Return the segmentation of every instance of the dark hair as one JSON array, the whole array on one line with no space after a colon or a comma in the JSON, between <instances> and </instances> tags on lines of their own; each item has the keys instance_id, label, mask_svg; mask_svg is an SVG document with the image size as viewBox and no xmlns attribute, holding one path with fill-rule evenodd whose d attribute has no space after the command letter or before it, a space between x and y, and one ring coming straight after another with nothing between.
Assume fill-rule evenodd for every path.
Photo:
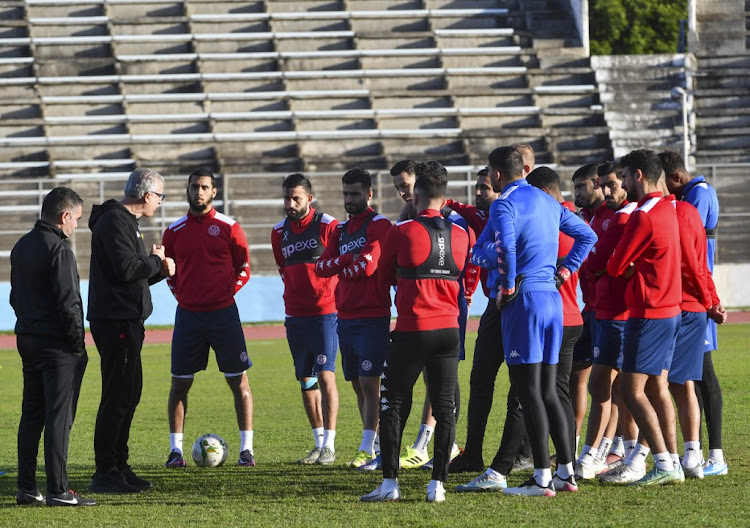
<instances>
[{"instance_id":1,"label":"dark hair","mask_svg":"<svg viewBox=\"0 0 750 528\"><path fill-rule=\"evenodd\" d=\"M287 176L283 181L282 185L282 189L293 189L297 187L302 187L308 194L312 194L312 187L311 183L307 177L300 173L294 173Z\"/></svg>"},{"instance_id":2,"label":"dark hair","mask_svg":"<svg viewBox=\"0 0 750 528\"><path fill-rule=\"evenodd\" d=\"M550 168L545 166L542 166L535 169L525 177L529 184L540 189L560 189L560 178L559 174Z\"/></svg>"},{"instance_id":3,"label":"dark hair","mask_svg":"<svg viewBox=\"0 0 750 528\"><path fill-rule=\"evenodd\" d=\"M47 194L43 201L41 212L41 219L50 224L57 224L60 219L60 215L66 211L72 211L83 204L83 200L76 192L69 188L65 187L56 187Z\"/></svg>"},{"instance_id":4,"label":"dark hair","mask_svg":"<svg viewBox=\"0 0 750 528\"><path fill-rule=\"evenodd\" d=\"M573 182L578 179L591 180L595 180L598 176L598 165L594 164L586 164L575 171L572 177Z\"/></svg>"},{"instance_id":5,"label":"dark hair","mask_svg":"<svg viewBox=\"0 0 750 528\"><path fill-rule=\"evenodd\" d=\"M433 176L443 178L447 178L447 169L437 161L431 160L429 161L417 163L414 170L414 173L418 178L424 176Z\"/></svg>"},{"instance_id":6,"label":"dark hair","mask_svg":"<svg viewBox=\"0 0 750 528\"><path fill-rule=\"evenodd\" d=\"M443 176L431 173L418 176L415 182L415 192L431 200L444 198L446 194L448 181L447 176Z\"/></svg>"},{"instance_id":7,"label":"dark hair","mask_svg":"<svg viewBox=\"0 0 750 528\"><path fill-rule=\"evenodd\" d=\"M478 177L483 177L488 176L489 172L489 168L485 167L484 168L478 171L476 175Z\"/></svg>"},{"instance_id":8,"label":"dark hair","mask_svg":"<svg viewBox=\"0 0 750 528\"><path fill-rule=\"evenodd\" d=\"M407 159L396 162L390 170L391 176L397 176L404 172L411 174L415 174L415 169L417 165L417 162L412 160Z\"/></svg>"},{"instance_id":9,"label":"dark hair","mask_svg":"<svg viewBox=\"0 0 750 528\"><path fill-rule=\"evenodd\" d=\"M657 155L662 165L663 170L668 176L679 172L687 172L683 158L678 152L667 150Z\"/></svg>"},{"instance_id":10,"label":"dark hair","mask_svg":"<svg viewBox=\"0 0 750 528\"><path fill-rule=\"evenodd\" d=\"M628 168L631 172L640 169L646 179L653 183L657 183L663 171L661 161L654 151L645 149L633 150L619 160L623 168Z\"/></svg>"},{"instance_id":11,"label":"dark hair","mask_svg":"<svg viewBox=\"0 0 750 528\"><path fill-rule=\"evenodd\" d=\"M216 188L216 178L212 172L204 168L200 168L191 173L188 179L188 184L194 177L197 179L201 177L210 177L212 187Z\"/></svg>"},{"instance_id":12,"label":"dark hair","mask_svg":"<svg viewBox=\"0 0 750 528\"><path fill-rule=\"evenodd\" d=\"M361 167L356 167L346 172L342 178L342 183L347 184L352 184L361 183L363 190L370 190L372 186L372 179L370 173Z\"/></svg>"},{"instance_id":13,"label":"dark hair","mask_svg":"<svg viewBox=\"0 0 750 528\"><path fill-rule=\"evenodd\" d=\"M622 180L622 164L618 161L608 161L599 165L597 169L597 173L599 177L609 176L607 175L614 173L617 179Z\"/></svg>"},{"instance_id":14,"label":"dark hair","mask_svg":"<svg viewBox=\"0 0 750 528\"><path fill-rule=\"evenodd\" d=\"M495 149L489 154L488 159L489 166L497 170L507 179L517 179L523 177L524 166L522 154L516 147L508 146L503 146Z\"/></svg>"}]
</instances>

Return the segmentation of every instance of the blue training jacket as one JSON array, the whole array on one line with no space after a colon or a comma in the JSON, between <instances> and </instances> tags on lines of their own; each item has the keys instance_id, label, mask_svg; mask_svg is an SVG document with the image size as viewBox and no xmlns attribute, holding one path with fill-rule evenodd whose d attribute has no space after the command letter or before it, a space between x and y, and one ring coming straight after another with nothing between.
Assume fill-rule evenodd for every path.
<instances>
[{"instance_id":1,"label":"blue training jacket","mask_svg":"<svg viewBox=\"0 0 750 528\"><path fill-rule=\"evenodd\" d=\"M475 264L481 265L493 263L498 273L498 285L508 289L514 286L517 274L524 274L522 291L556 291L554 276L557 268L558 230L574 239L574 245L562 265L572 272L577 271L588 253L597 240L597 236L586 223L548 194L532 186L524 178L512 182L506 186L500 197L491 204L487 227L479 239L483 239L488 228L495 240L478 242L474 249Z\"/></svg>"}]
</instances>

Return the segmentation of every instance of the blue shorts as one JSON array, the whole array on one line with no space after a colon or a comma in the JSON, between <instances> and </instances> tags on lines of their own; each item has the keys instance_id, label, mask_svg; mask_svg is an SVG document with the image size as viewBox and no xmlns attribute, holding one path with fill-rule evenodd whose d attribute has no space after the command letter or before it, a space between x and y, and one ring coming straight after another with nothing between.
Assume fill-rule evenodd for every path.
<instances>
[{"instance_id":1,"label":"blue shorts","mask_svg":"<svg viewBox=\"0 0 750 528\"><path fill-rule=\"evenodd\" d=\"M219 310L204 312L189 311L177 306L171 352L171 372L174 377L190 377L197 372L206 369L208 363L209 347L215 351L217 363L220 371L226 374L239 374L251 367L252 363L248 357L246 344L236 304Z\"/></svg>"},{"instance_id":2,"label":"blue shorts","mask_svg":"<svg viewBox=\"0 0 750 528\"><path fill-rule=\"evenodd\" d=\"M704 352L708 352L713 351L718 349L717 326L713 320L709 319L705 335L705 340Z\"/></svg>"},{"instance_id":3,"label":"blue shorts","mask_svg":"<svg viewBox=\"0 0 750 528\"><path fill-rule=\"evenodd\" d=\"M703 364L704 344L708 317L707 313L687 312L683 311L681 315L681 324L677 335L674 353L668 378L670 382L684 385L686 381L698 381L702 379L703 371Z\"/></svg>"},{"instance_id":4,"label":"blue shorts","mask_svg":"<svg viewBox=\"0 0 750 528\"><path fill-rule=\"evenodd\" d=\"M558 364L563 331L562 299L558 291L522 291L517 297L502 308L501 319L504 354L507 365L530 364L537 363Z\"/></svg>"},{"instance_id":5,"label":"blue shorts","mask_svg":"<svg viewBox=\"0 0 750 528\"><path fill-rule=\"evenodd\" d=\"M626 321L614 320L596 320L592 323L596 325L596 340L593 352L593 363L596 364L609 366L616 369L622 369L623 357L623 349L624 333Z\"/></svg>"},{"instance_id":6,"label":"blue shorts","mask_svg":"<svg viewBox=\"0 0 750 528\"><path fill-rule=\"evenodd\" d=\"M659 376L665 370L670 370L676 338L679 329L681 316L678 315L670 318L662 319L630 318L626 323L625 330L622 371Z\"/></svg>"},{"instance_id":7,"label":"blue shorts","mask_svg":"<svg viewBox=\"0 0 750 528\"><path fill-rule=\"evenodd\" d=\"M459 342L460 346L459 353L459 360L465 360L465 339L468 315L468 304L464 295L461 293L458 300L459 314L458 320L459 328Z\"/></svg>"},{"instance_id":8,"label":"blue shorts","mask_svg":"<svg viewBox=\"0 0 750 528\"><path fill-rule=\"evenodd\" d=\"M390 337L390 317L380 318L344 319L338 319L338 331L344 376L347 382L362 376L369 377L376 377L382 374Z\"/></svg>"},{"instance_id":9,"label":"blue shorts","mask_svg":"<svg viewBox=\"0 0 750 528\"><path fill-rule=\"evenodd\" d=\"M595 329L594 319L595 312L592 310L582 312L583 326L583 331L580 337L574 346L573 355L573 363L587 363L591 364L593 360L593 344L595 341L594 333Z\"/></svg>"},{"instance_id":10,"label":"blue shorts","mask_svg":"<svg viewBox=\"0 0 750 528\"><path fill-rule=\"evenodd\" d=\"M338 350L337 319L337 313L316 316L302 317L286 317L285 323L287 339L294 363L295 371L295 376L298 380L304 378L313 376L320 371L330 371L335 372L335 362Z\"/></svg>"}]
</instances>

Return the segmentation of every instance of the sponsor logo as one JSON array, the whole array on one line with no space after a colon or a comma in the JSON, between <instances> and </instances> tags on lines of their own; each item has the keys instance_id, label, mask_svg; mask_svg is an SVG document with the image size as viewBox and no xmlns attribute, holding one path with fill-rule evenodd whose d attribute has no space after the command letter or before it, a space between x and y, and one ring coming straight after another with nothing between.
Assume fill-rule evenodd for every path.
<instances>
[{"instance_id":1,"label":"sponsor logo","mask_svg":"<svg viewBox=\"0 0 750 528\"><path fill-rule=\"evenodd\" d=\"M372 368L372 363L368 360L364 360L361 365L363 370L366 371L370 371Z\"/></svg>"},{"instance_id":2,"label":"sponsor logo","mask_svg":"<svg viewBox=\"0 0 750 528\"><path fill-rule=\"evenodd\" d=\"M347 243L339 245L339 254L343 255L363 248L366 242L366 238L363 236L358 239L354 240Z\"/></svg>"},{"instance_id":3,"label":"sponsor logo","mask_svg":"<svg viewBox=\"0 0 750 528\"><path fill-rule=\"evenodd\" d=\"M323 365L325 364L327 360L327 356L324 354L319 354L316 360L319 365Z\"/></svg>"},{"instance_id":4,"label":"sponsor logo","mask_svg":"<svg viewBox=\"0 0 750 528\"><path fill-rule=\"evenodd\" d=\"M438 236L437 239L439 252L438 255L438 266L445 266L445 240L443 236Z\"/></svg>"},{"instance_id":5,"label":"sponsor logo","mask_svg":"<svg viewBox=\"0 0 750 528\"><path fill-rule=\"evenodd\" d=\"M287 258L294 254L296 252L306 250L315 250L318 246L318 241L314 238L306 240L297 242L293 244L289 244L281 248L283 256Z\"/></svg>"},{"instance_id":6,"label":"sponsor logo","mask_svg":"<svg viewBox=\"0 0 750 528\"><path fill-rule=\"evenodd\" d=\"M243 351L240 355L240 359L243 363L246 362L247 362L248 358L246 351Z\"/></svg>"},{"instance_id":7,"label":"sponsor logo","mask_svg":"<svg viewBox=\"0 0 750 528\"><path fill-rule=\"evenodd\" d=\"M594 347L593 352L593 356L596 358L598 358L600 354L600 350L599 347Z\"/></svg>"},{"instance_id":8,"label":"sponsor logo","mask_svg":"<svg viewBox=\"0 0 750 528\"><path fill-rule=\"evenodd\" d=\"M208 229L208 233L212 236L216 236L220 234L220 230L219 226L215 225L211 225Z\"/></svg>"}]
</instances>

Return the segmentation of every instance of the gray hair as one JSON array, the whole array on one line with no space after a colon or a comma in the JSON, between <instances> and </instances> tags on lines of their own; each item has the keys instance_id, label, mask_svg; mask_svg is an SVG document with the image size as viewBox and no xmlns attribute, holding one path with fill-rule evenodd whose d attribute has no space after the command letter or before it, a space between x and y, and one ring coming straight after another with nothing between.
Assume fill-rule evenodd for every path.
<instances>
[{"instance_id":1,"label":"gray hair","mask_svg":"<svg viewBox=\"0 0 750 528\"><path fill-rule=\"evenodd\" d=\"M152 169L146 168L139 168L131 173L126 183L124 191L125 197L137 200L142 199L148 192L152 192L158 182L163 181L163 177L159 173Z\"/></svg>"}]
</instances>

